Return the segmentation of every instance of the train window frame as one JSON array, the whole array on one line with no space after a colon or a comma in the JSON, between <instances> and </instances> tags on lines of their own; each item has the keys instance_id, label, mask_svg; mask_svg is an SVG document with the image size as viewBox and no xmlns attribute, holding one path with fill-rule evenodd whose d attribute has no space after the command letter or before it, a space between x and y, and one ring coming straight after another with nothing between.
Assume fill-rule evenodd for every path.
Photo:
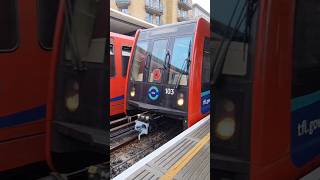
<instances>
[{"instance_id":1,"label":"train window frame","mask_svg":"<svg viewBox=\"0 0 320 180\"><path fill-rule=\"evenodd\" d=\"M20 40L19 35L19 24L18 9L17 0L7 0L10 1L12 4L13 2L13 8L12 8L14 12L9 12L10 14L16 16L12 18L16 21L15 22L13 26L14 26L14 32L15 30L13 37L14 35L14 44L13 42L12 47L4 48L0 48L0 53L5 53L12 52L18 49Z\"/></svg>"},{"instance_id":2,"label":"train window frame","mask_svg":"<svg viewBox=\"0 0 320 180\"><path fill-rule=\"evenodd\" d=\"M41 2L47 2L49 1L37 0L37 14L38 26L37 31L38 29L38 41L41 48L48 51L52 51L53 47L54 35L56 22L59 9L59 0L54 0L57 4L56 11L56 15L53 21L54 24L52 30L52 35L50 38L46 39L48 37L43 38L42 36L42 32L46 32L46 31L51 28L48 28L41 23L41 19L43 16L42 12L41 11ZM50 45L43 43L45 42L49 39L51 39L51 43ZM48 14L47 11L43 11L47 14ZM48 22L48 19L44 20L47 22ZM44 40L45 39L47 40Z\"/></svg>"},{"instance_id":3,"label":"train window frame","mask_svg":"<svg viewBox=\"0 0 320 180\"><path fill-rule=\"evenodd\" d=\"M165 54L165 56L163 60L163 63L165 63L166 59L166 52L169 47L170 39L168 38L160 38L153 40L151 46L150 44L151 48L151 52L148 51L151 56L151 58L150 58L147 66L148 66L147 82L150 83L162 84L163 82L163 78L162 79L161 77L163 77L166 72L163 71L163 75L162 73L160 77L160 79L159 81L155 81L152 79L151 78L154 69L153 69L151 69L151 64L153 61L153 55L152 57L153 53L154 47L155 42L160 41L166 41L165 50L164 48ZM155 68L155 69L159 69L160 68ZM167 83L166 81L165 83Z\"/></svg>"},{"instance_id":4,"label":"train window frame","mask_svg":"<svg viewBox=\"0 0 320 180\"><path fill-rule=\"evenodd\" d=\"M122 46L121 49L121 56L122 70L122 76L125 77L127 76L127 72L128 66L130 59L132 48L132 46ZM123 49L124 48L126 47L126 48L130 48L129 57L128 55L129 59L128 57L127 63L124 62Z\"/></svg>"},{"instance_id":5,"label":"train window frame","mask_svg":"<svg viewBox=\"0 0 320 180\"><path fill-rule=\"evenodd\" d=\"M320 46L320 42L313 36L311 35L315 27L320 25L320 24L315 21L311 21L314 23L310 23L312 17L310 17L312 12L305 9L307 5L308 7L308 3L304 1L296 0L296 3L300 6L296 6L295 12L293 41L294 41L293 49L292 68L292 98L302 96L320 90L320 87L317 82L317 79L320 75L320 53L314 53L318 50L313 50L313 48ZM320 14L317 18L320 20ZM303 25L303 28L299 27ZM300 5L304 2L305 4ZM317 36L320 38L320 35ZM320 1L319 4L320 7ZM318 34L314 33L316 35Z\"/></svg>"},{"instance_id":6,"label":"train window frame","mask_svg":"<svg viewBox=\"0 0 320 180\"><path fill-rule=\"evenodd\" d=\"M191 44L190 61L192 61L193 55L193 51L195 40L195 35L193 34L181 34L183 35L174 36L172 41L171 54L170 61L168 63L169 66L171 66L171 63L173 59L174 48L176 40L176 39L180 38L184 38L189 37L191 38ZM183 86L185 87L189 86L189 82L191 66L192 62L190 62L190 63L187 76L186 79L186 84L181 84L181 82L180 81L179 86ZM170 72L170 68L167 69L168 76L166 84L170 85L174 85L177 83L175 82L170 83L171 74Z\"/></svg>"},{"instance_id":7,"label":"train window frame","mask_svg":"<svg viewBox=\"0 0 320 180\"><path fill-rule=\"evenodd\" d=\"M146 77L145 72L146 74L145 70L142 70L141 77L141 81L138 76L137 79L134 78L133 73L135 72L133 72L135 67L134 67L136 60L137 50L138 50L137 48L139 43L146 43L146 52L145 56L147 56L150 44L150 41L146 40L138 40L134 48L134 50L130 67L130 81L137 82L144 82L145 80L145 75ZM141 68L141 64L143 65L143 69L145 69L145 62L140 64L139 68ZM147 61L147 57L145 57L145 61ZM139 71L137 75L139 76Z\"/></svg>"},{"instance_id":8,"label":"train window frame","mask_svg":"<svg viewBox=\"0 0 320 180\"><path fill-rule=\"evenodd\" d=\"M109 65L110 67L109 72L109 76L110 78L114 78L117 74L116 70L115 57L116 59L115 54L115 49L114 45L110 43L109 45L110 60ZM110 57L112 56L113 58Z\"/></svg>"}]
</instances>

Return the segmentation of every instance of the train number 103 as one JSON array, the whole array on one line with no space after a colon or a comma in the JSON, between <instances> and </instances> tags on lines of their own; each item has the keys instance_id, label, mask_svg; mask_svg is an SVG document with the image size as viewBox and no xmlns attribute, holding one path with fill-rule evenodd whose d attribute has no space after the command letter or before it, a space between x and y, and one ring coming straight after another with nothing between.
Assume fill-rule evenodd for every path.
<instances>
[{"instance_id":1,"label":"train number 103","mask_svg":"<svg viewBox=\"0 0 320 180\"><path fill-rule=\"evenodd\" d=\"M165 94L172 95L174 95L174 89L169 88L165 88Z\"/></svg>"}]
</instances>

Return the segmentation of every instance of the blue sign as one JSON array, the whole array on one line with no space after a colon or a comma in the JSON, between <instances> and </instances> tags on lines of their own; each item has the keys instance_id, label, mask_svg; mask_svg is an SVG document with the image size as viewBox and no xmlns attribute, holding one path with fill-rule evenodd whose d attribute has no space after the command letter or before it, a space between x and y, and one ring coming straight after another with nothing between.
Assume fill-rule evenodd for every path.
<instances>
[{"instance_id":1,"label":"blue sign","mask_svg":"<svg viewBox=\"0 0 320 180\"><path fill-rule=\"evenodd\" d=\"M206 91L201 93L201 111L204 115L205 114L210 112L210 90Z\"/></svg>"},{"instance_id":2,"label":"blue sign","mask_svg":"<svg viewBox=\"0 0 320 180\"><path fill-rule=\"evenodd\" d=\"M148 96L152 101L153 99L153 101L158 99L160 95L159 89L157 87L153 86L151 86L148 91Z\"/></svg>"},{"instance_id":3,"label":"blue sign","mask_svg":"<svg viewBox=\"0 0 320 180\"><path fill-rule=\"evenodd\" d=\"M291 157L293 162L297 167L301 167L320 153L320 110L320 91L318 91L313 93L295 98L292 101L292 106L291 113L292 117L291 130Z\"/></svg>"}]
</instances>

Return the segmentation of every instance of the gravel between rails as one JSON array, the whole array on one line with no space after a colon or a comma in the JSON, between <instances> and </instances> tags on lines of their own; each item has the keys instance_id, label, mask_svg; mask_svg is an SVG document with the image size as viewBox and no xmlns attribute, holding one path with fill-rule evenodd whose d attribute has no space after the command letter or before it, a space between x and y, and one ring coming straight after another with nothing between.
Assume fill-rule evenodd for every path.
<instances>
[{"instance_id":1,"label":"gravel between rails","mask_svg":"<svg viewBox=\"0 0 320 180\"><path fill-rule=\"evenodd\" d=\"M171 122L167 123L163 123L162 125L158 127L156 131L152 132L146 136L147 135L143 135L140 141L139 140L135 140L120 148L116 150L111 152L110 157L110 168L111 178L116 176L131 166L135 163L155 150L182 132L181 126L177 123L178 124Z\"/></svg>"}]
</instances>

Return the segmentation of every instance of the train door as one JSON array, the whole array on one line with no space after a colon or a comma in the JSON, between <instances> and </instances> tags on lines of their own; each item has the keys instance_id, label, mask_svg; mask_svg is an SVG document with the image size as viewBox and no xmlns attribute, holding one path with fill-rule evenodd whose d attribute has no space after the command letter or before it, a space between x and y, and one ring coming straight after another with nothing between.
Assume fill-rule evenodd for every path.
<instances>
[{"instance_id":1,"label":"train door","mask_svg":"<svg viewBox=\"0 0 320 180\"><path fill-rule=\"evenodd\" d=\"M127 70L130 57L132 46L132 44L122 44L121 49L121 66L121 85L120 83L121 95L122 99L124 99L123 95L124 97L125 82L127 74ZM124 103L123 101L122 104ZM123 107L122 110L123 112Z\"/></svg>"},{"instance_id":2,"label":"train door","mask_svg":"<svg viewBox=\"0 0 320 180\"><path fill-rule=\"evenodd\" d=\"M163 98L164 106L173 110L181 110L186 113L187 109L187 103L185 102L188 98L188 91L189 71L191 63L191 54L193 43L193 34L188 34L186 35L181 35L173 37L172 36L170 40L172 44L170 47L170 51L171 53L166 63L166 78L163 84L163 90L164 96ZM177 114L181 118L187 119L186 114ZM178 101L178 99L182 99L182 101Z\"/></svg>"},{"instance_id":3,"label":"train door","mask_svg":"<svg viewBox=\"0 0 320 180\"><path fill-rule=\"evenodd\" d=\"M168 38L163 38L163 37L151 41L150 43L149 50L147 66L147 70L145 74L147 83L146 83L144 88L146 96L143 97L146 98L142 101L149 103L147 104L152 104L161 106L165 106L164 103L164 95L162 94L164 91L164 87L165 81L167 78L167 61L169 60L170 56L169 44L170 44Z\"/></svg>"}]
</instances>

